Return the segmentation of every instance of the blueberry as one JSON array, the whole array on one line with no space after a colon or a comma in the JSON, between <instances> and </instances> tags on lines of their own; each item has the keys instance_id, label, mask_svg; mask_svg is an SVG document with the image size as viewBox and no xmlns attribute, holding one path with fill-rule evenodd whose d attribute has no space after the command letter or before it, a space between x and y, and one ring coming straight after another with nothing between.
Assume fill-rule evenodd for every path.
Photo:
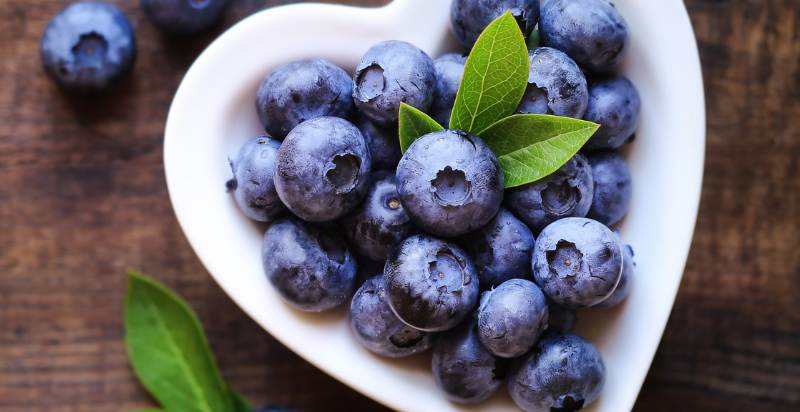
<instances>
[{"instance_id":1,"label":"blueberry","mask_svg":"<svg viewBox=\"0 0 800 412\"><path fill-rule=\"evenodd\" d=\"M542 44L564 51L579 64L593 71L606 72L613 70L621 62L628 39L628 30L626 22L611 2L607 0L547 0L542 2L539 27Z\"/></svg>"},{"instance_id":2,"label":"blueberry","mask_svg":"<svg viewBox=\"0 0 800 412\"><path fill-rule=\"evenodd\" d=\"M330 62L322 59L311 59L292 62L278 67L268 74L260 84L256 97L256 108L259 118L267 133L282 140L291 130L304 121L323 116L347 117L353 109L352 97L352 84L347 72Z\"/></svg>"},{"instance_id":3,"label":"blueberry","mask_svg":"<svg viewBox=\"0 0 800 412\"><path fill-rule=\"evenodd\" d=\"M480 402L490 397L499 387L505 377L506 360L494 357L480 342L477 330L477 325L474 319L469 319L457 327L438 336L433 346L432 366L433 374L437 384L451 401L466 404L472 404Z\"/></svg>"},{"instance_id":4,"label":"blueberry","mask_svg":"<svg viewBox=\"0 0 800 412\"><path fill-rule=\"evenodd\" d=\"M618 284L613 293L606 299L594 307L607 308L615 306L619 304L627 298L630 293L635 268L634 253L630 245L625 245L623 248L623 270Z\"/></svg>"},{"instance_id":5,"label":"blueberry","mask_svg":"<svg viewBox=\"0 0 800 412\"><path fill-rule=\"evenodd\" d=\"M267 278L286 302L300 310L317 312L327 310L344 303L353 293L357 269L354 257L348 249L345 242L333 229L320 226L313 226L293 217L279 218L270 225L265 234L262 250L262 261Z\"/></svg>"},{"instance_id":6,"label":"blueberry","mask_svg":"<svg viewBox=\"0 0 800 412\"><path fill-rule=\"evenodd\" d=\"M374 173L373 178L364 201L351 213L343 219L342 225L347 236L358 253L376 261L381 261L387 258L390 251L414 231L414 227L403 208L396 190L396 183L394 175L387 172Z\"/></svg>"},{"instance_id":7,"label":"blueberry","mask_svg":"<svg viewBox=\"0 0 800 412\"><path fill-rule=\"evenodd\" d=\"M397 168L398 191L404 207L414 222L424 230L440 236L451 237L464 234L484 226L499 210L503 196L504 178L499 163L489 147L478 137L461 131L445 130L427 134L414 141L404 154Z\"/></svg>"},{"instance_id":8,"label":"blueberry","mask_svg":"<svg viewBox=\"0 0 800 412\"><path fill-rule=\"evenodd\" d=\"M573 412L583 408L598 398L605 381L605 365L598 350L589 341L572 334L556 334L547 336L538 342L534 350L514 367L509 377L508 389L513 401L525 412Z\"/></svg>"},{"instance_id":9,"label":"blueberry","mask_svg":"<svg viewBox=\"0 0 800 412\"><path fill-rule=\"evenodd\" d=\"M531 270L530 263L535 239L529 228L506 209L501 208L495 217L485 226L460 238L459 242L471 257L478 272L481 288L486 289L497 286L509 279L516 278L531 279Z\"/></svg>"},{"instance_id":10,"label":"blueberry","mask_svg":"<svg viewBox=\"0 0 800 412\"><path fill-rule=\"evenodd\" d=\"M125 75L131 68L135 59L136 49L133 30L128 19L117 7L110 4L98 2L77 2L66 7L50 21L44 32L41 43L41 57L45 70L57 84L67 91L81 93L99 92L108 88Z\"/></svg>"},{"instance_id":11,"label":"blueberry","mask_svg":"<svg viewBox=\"0 0 800 412\"><path fill-rule=\"evenodd\" d=\"M267 136L261 136L249 140L241 147L235 160L230 163L234 178L227 184L233 192L234 198L241 211L248 217L255 220L265 222L270 221L286 209L278 197L273 180L273 175L277 153L281 143Z\"/></svg>"},{"instance_id":12,"label":"blueberry","mask_svg":"<svg viewBox=\"0 0 800 412\"><path fill-rule=\"evenodd\" d=\"M583 119L600 124L601 126L585 145L585 149L615 149L620 147L631 140L637 126L641 103L639 93L633 84L626 78L621 76L592 82L589 88L589 104Z\"/></svg>"},{"instance_id":13,"label":"blueberry","mask_svg":"<svg viewBox=\"0 0 800 412\"><path fill-rule=\"evenodd\" d=\"M431 105L436 77L433 62L425 52L407 42L397 41L384 41L372 46L360 60L353 77L354 84L352 94L356 107L371 120L379 125L397 127L399 104L404 102L426 112Z\"/></svg>"},{"instance_id":14,"label":"blueberry","mask_svg":"<svg viewBox=\"0 0 800 412\"><path fill-rule=\"evenodd\" d=\"M363 116L359 116L356 124L363 136L371 153L372 167L375 170L390 170L394 171L401 157L398 133L397 128L385 128L376 125Z\"/></svg>"},{"instance_id":15,"label":"blueberry","mask_svg":"<svg viewBox=\"0 0 800 412\"><path fill-rule=\"evenodd\" d=\"M163 30L177 34L192 34L209 28L218 20L227 4L227 0L141 0L140 4L145 14L151 22Z\"/></svg>"},{"instance_id":16,"label":"blueberry","mask_svg":"<svg viewBox=\"0 0 800 412\"><path fill-rule=\"evenodd\" d=\"M528 225L534 232L538 232L552 222L565 217L585 217L592 204L594 185L590 166L584 155L577 154L555 172L540 180L508 190L506 194L506 205L517 217Z\"/></svg>"},{"instance_id":17,"label":"blueberry","mask_svg":"<svg viewBox=\"0 0 800 412\"><path fill-rule=\"evenodd\" d=\"M576 322L576 310L572 308L568 308L557 304L548 299L548 311L549 315L548 322L548 331L563 333L571 332L573 329Z\"/></svg>"},{"instance_id":18,"label":"blueberry","mask_svg":"<svg viewBox=\"0 0 800 412\"><path fill-rule=\"evenodd\" d=\"M342 216L357 206L363 198L368 188L368 176L371 166L371 157L365 142L359 130L348 121L334 117L318 117L302 123L292 130L282 144L278 152L274 176L275 185L281 200L294 214L307 221L315 222L330 221Z\"/></svg>"},{"instance_id":19,"label":"blueberry","mask_svg":"<svg viewBox=\"0 0 800 412\"><path fill-rule=\"evenodd\" d=\"M601 152L590 153L587 157L592 170L594 185L594 190L592 204L587 216L609 226L615 224L621 220L629 210L631 195L631 175L626 161L615 151L605 151Z\"/></svg>"},{"instance_id":20,"label":"blueberry","mask_svg":"<svg viewBox=\"0 0 800 412\"><path fill-rule=\"evenodd\" d=\"M548 47L540 47L529 51L530 68L527 88L516 112L526 114L547 114L577 118L581 118L586 110L589 96L586 78L578 66L569 56L558 50Z\"/></svg>"},{"instance_id":21,"label":"blueberry","mask_svg":"<svg viewBox=\"0 0 800 412\"><path fill-rule=\"evenodd\" d=\"M618 282L621 275L623 262L622 248L618 237L605 226L598 222L587 218L565 218L548 225L540 234L534 249L532 262L533 274L536 282L555 303L572 308L592 306L603 301L612 293Z\"/></svg>"},{"instance_id":22,"label":"blueberry","mask_svg":"<svg viewBox=\"0 0 800 412\"><path fill-rule=\"evenodd\" d=\"M464 251L455 245L426 235L414 235L403 241L387 260L384 271L389 305L397 316L405 323L419 330L432 331L440 331L449 329L457 325L475 306L478 300L479 284L475 268Z\"/></svg>"},{"instance_id":23,"label":"blueberry","mask_svg":"<svg viewBox=\"0 0 800 412\"><path fill-rule=\"evenodd\" d=\"M390 308L387 302L384 277L379 275L366 280L353 297L350 307L350 325L360 343L369 350L379 355L394 358L404 357L427 350L432 344L431 334L414 329L400 321Z\"/></svg>"},{"instance_id":24,"label":"blueberry","mask_svg":"<svg viewBox=\"0 0 800 412\"><path fill-rule=\"evenodd\" d=\"M441 56L434 60L434 64L436 75L436 81L434 91L434 96L429 113L434 120L446 127L449 125L450 117L454 103L463 73L466 60L465 56L455 53L449 53Z\"/></svg>"},{"instance_id":25,"label":"blueberry","mask_svg":"<svg viewBox=\"0 0 800 412\"><path fill-rule=\"evenodd\" d=\"M527 37L535 27L539 18L539 0L453 0L451 4L450 16L451 20L451 27L456 39L466 48L472 48L480 33L494 20L509 9L517 21L524 36Z\"/></svg>"},{"instance_id":26,"label":"blueberry","mask_svg":"<svg viewBox=\"0 0 800 412\"><path fill-rule=\"evenodd\" d=\"M548 309L546 299L539 287L531 281L523 279L511 279L492 290L484 292L481 298L478 314L478 332L481 343L494 355L505 358L511 358L521 356L529 350L547 327L548 319Z\"/></svg>"},{"instance_id":27,"label":"blueberry","mask_svg":"<svg viewBox=\"0 0 800 412\"><path fill-rule=\"evenodd\" d=\"M254 409L252 412L295 412L295 410L287 407L279 406L271 406L267 407L263 407Z\"/></svg>"}]
</instances>

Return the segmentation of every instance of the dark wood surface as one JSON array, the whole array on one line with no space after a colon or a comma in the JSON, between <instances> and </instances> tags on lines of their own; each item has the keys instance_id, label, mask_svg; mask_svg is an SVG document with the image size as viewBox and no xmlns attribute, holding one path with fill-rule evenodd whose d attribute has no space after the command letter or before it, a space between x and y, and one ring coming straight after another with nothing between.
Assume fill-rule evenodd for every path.
<instances>
[{"instance_id":1,"label":"dark wood surface","mask_svg":"<svg viewBox=\"0 0 800 412\"><path fill-rule=\"evenodd\" d=\"M0 0L0 411L121 411L151 404L129 369L122 341L122 303L126 268L139 268L178 290L196 309L207 330L226 379L258 404L285 404L303 411L384 409L307 364L260 329L229 300L205 272L182 235L168 203L162 164L162 133L168 104L181 76L198 52L221 30L250 13L279 1L234 0L223 21L214 31L194 39L165 38L146 22L134 0L119 1L136 27L139 54L134 73L111 95L90 99L66 97L42 74L37 45L46 21L67 2L51 0ZM687 0L702 55L707 97L708 127L707 163L700 214L686 273L664 337L637 404L636 411L800 411L800 90L800 3L796 0ZM374 5L384 1L362 0L359 4Z\"/></svg>"}]
</instances>

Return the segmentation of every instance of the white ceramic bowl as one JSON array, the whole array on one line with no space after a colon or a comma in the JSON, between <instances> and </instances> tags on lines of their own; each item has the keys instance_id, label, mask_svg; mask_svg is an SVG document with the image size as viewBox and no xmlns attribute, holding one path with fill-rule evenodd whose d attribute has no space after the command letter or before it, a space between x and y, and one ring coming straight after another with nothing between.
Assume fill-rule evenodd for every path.
<instances>
[{"instance_id":1,"label":"white ceramic bowl","mask_svg":"<svg viewBox=\"0 0 800 412\"><path fill-rule=\"evenodd\" d=\"M344 309L322 314L303 314L284 304L268 283L262 271L260 249L264 227L245 219L224 187L231 174L227 161L245 140L263 132L254 109L255 92L261 79L276 66L300 58L323 57L351 70L362 54L375 42L396 38L414 43L434 57L454 48L449 31L449 0L398 0L384 7L370 9L318 4L299 4L268 9L248 17L223 34L202 53L185 76L172 103L166 127L164 159L169 192L178 219L195 252L218 283L241 308L281 342L318 367L357 390L390 407L408 411L516 410L503 389L487 403L466 408L448 402L436 387L430 373L429 356L395 361L383 359L366 352L350 335ZM577 332L596 343L604 357L608 373L602 396L589 410L615 412L631 409L662 335L683 271L693 231L702 181L705 129L703 87L697 49L687 13L680 0L619 0L615 3L630 25L631 41L623 71L638 86L642 99L641 125L628 153L633 179L632 208L622 227L623 238L635 248L638 268L631 295L625 304L614 310L590 310L580 313Z\"/></svg>"}]
</instances>

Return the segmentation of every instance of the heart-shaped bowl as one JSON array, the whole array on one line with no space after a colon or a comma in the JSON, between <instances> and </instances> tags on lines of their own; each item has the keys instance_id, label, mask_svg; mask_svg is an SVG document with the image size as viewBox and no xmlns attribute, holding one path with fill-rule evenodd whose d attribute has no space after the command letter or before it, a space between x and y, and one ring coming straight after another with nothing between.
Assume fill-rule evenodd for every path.
<instances>
[{"instance_id":1,"label":"heart-shaped bowl","mask_svg":"<svg viewBox=\"0 0 800 412\"><path fill-rule=\"evenodd\" d=\"M164 158L169 195L182 229L207 270L239 306L278 340L318 367L357 390L390 407L408 411L516 410L504 390L484 404L469 408L448 402L432 381L429 354L402 360L387 360L370 354L351 336L345 309L319 314L302 313L284 304L263 275L260 252L265 227L248 220L237 208L224 183L232 176L227 161L244 141L263 132L254 109L255 92L261 79L277 65L303 58L324 57L351 71L361 56L374 43L392 38L411 42L435 57L456 49L449 30L449 0L398 0L379 9L317 4L300 4L273 8L251 15L224 33L201 54L181 82L169 112L165 133ZM632 209L621 228L622 236L636 250L636 276L629 300L613 310L589 310L579 313L577 332L596 343L607 364L607 380L600 399L589 409L614 412L631 409L659 343L680 282L695 223L703 170L705 127L703 86L697 48L687 13L681 0L645 1L617 0L616 5L630 25L630 45L622 71L638 86L643 102L637 139L627 151L633 178Z\"/></svg>"}]
</instances>

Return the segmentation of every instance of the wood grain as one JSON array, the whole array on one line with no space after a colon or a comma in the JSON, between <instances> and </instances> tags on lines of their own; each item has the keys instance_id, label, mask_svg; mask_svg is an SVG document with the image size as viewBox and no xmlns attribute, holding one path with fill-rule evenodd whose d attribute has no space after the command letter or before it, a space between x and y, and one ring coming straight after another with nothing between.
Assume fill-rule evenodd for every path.
<instances>
[{"instance_id":1,"label":"wood grain","mask_svg":"<svg viewBox=\"0 0 800 412\"><path fill-rule=\"evenodd\" d=\"M0 311L0 411L121 411L151 403L129 370L123 345L122 310L125 268L134 267L155 275L183 295L198 310L227 380L258 404L284 404L303 411L341 409L356 411L384 409L310 366L261 330L228 299L205 272L178 229L165 189L161 155L164 120L171 97L190 61L223 29L256 10L289 1L234 0L218 28L194 39L164 37L145 21L134 0L118 1L136 27L139 52L134 73L113 93L93 100L63 96L43 74L38 57L38 40L47 21L67 2L59 0L1 0L0 5ZM699 410L800 411L800 171L797 164L800 153L800 34L800 2L793 0L686 0L700 44L707 95L708 129L707 163L700 215L686 274L660 348L636 406L637 411ZM385 1L363 0L353 4L376 5Z\"/></svg>"}]
</instances>

